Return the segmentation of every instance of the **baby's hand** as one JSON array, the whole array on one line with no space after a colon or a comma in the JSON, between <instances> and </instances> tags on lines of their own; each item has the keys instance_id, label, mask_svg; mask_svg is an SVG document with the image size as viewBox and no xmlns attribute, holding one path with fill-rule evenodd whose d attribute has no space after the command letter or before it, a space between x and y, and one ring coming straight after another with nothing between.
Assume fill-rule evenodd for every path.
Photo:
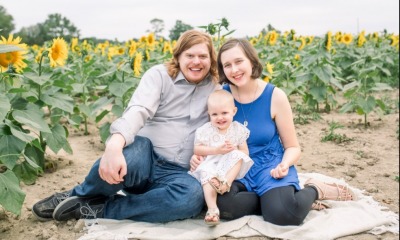
<instances>
[{"instance_id":1,"label":"baby's hand","mask_svg":"<svg viewBox=\"0 0 400 240\"><path fill-rule=\"evenodd\" d=\"M225 144L224 144L219 147L220 153L221 154L225 154L230 152L236 149L237 147L235 146L227 140L226 142L225 140Z\"/></svg>"}]
</instances>

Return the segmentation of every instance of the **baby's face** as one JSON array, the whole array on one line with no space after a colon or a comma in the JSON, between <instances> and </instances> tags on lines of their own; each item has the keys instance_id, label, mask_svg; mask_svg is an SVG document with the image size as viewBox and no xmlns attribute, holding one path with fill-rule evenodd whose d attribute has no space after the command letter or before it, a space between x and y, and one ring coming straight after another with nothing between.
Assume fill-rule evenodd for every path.
<instances>
[{"instance_id":1,"label":"baby's face","mask_svg":"<svg viewBox=\"0 0 400 240\"><path fill-rule=\"evenodd\" d=\"M222 102L218 102L218 103L209 104L208 108L208 112L210 117L210 121L212 125L216 127L221 131L227 130L233 120L234 115L236 114L237 108L231 103Z\"/></svg>"}]
</instances>

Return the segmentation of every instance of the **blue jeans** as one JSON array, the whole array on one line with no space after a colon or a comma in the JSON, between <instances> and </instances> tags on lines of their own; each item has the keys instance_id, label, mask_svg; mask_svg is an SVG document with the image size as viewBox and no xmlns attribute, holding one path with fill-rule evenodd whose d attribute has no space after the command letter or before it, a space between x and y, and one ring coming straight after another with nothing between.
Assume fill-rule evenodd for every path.
<instances>
[{"instance_id":1,"label":"blue jeans","mask_svg":"<svg viewBox=\"0 0 400 240\"><path fill-rule=\"evenodd\" d=\"M138 221L153 222L165 222L193 217L199 214L203 208L204 202L203 193L201 185L198 181L187 173L188 169L172 163L166 160L154 153L152 143L148 138L137 136L134 142L123 149L123 153L127 163L127 173L122 183L118 184L109 184L100 178L98 171L99 167L99 160L96 161L83 183L77 186L73 189L72 195L86 197L98 196L99 195L109 196L104 209L104 218L115 219L129 219ZM126 193L126 197L116 193L121 190Z\"/></svg>"}]
</instances>

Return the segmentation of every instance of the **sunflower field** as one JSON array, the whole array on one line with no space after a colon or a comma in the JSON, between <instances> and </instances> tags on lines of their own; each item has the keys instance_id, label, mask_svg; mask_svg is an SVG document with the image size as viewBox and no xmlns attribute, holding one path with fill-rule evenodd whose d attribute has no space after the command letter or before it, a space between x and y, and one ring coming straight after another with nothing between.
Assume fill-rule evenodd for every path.
<instances>
[{"instance_id":1,"label":"sunflower field","mask_svg":"<svg viewBox=\"0 0 400 240\"><path fill-rule=\"evenodd\" d=\"M69 130L78 129L89 135L88 124L95 124L98 128L103 142L108 136L108 131L111 121L122 114L138 84L143 73L153 65L163 63L170 59L175 42L156 37L152 32L136 40L133 39L123 43L111 43L107 41L97 44L75 38L68 42L61 38L56 38L42 46L27 46L21 38L12 36L1 36L0 49L0 206L18 216L26 194L20 189L20 181L27 185L33 184L46 168L46 151L57 153L61 150L72 153L68 140ZM368 113L386 114L389 106L379 93L399 88L399 35L387 33L367 33L363 31L356 35L350 33L328 32L323 36L299 36L293 29L282 33L278 31L261 32L258 36L246 37L258 51L259 56L265 66L262 77L284 90L289 97L295 96L301 100L301 105L315 112L326 111L355 112L363 116L366 128ZM228 37L210 32L215 38L216 49ZM346 99L346 104L339 104L338 97Z\"/></svg>"}]
</instances>

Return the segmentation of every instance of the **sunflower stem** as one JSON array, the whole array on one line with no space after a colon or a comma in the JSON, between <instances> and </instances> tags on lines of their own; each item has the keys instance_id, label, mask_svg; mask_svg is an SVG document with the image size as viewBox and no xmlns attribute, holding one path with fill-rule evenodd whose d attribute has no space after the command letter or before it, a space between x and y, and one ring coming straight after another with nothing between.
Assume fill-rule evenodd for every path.
<instances>
[{"instance_id":1,"label":"sunflower stem","mask_svg":"<svg viewBox=\"0 0 400 240\"><path fill-rule=\"evenodd\" d=\"M44 55L48 53L48 51L44 51L41 56L40 58L39 65L39 76L41 76L42 70L42 65L43 57L46 56Z\"/></svg>"}]
</instances>

